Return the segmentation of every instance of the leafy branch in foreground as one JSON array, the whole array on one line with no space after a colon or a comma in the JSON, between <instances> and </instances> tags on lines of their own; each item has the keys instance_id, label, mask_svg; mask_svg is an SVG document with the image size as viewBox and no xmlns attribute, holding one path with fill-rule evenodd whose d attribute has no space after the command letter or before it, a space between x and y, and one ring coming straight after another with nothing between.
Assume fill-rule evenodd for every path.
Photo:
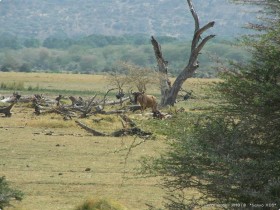
<instances>
[{"instance_id":1,"label":"leafy branch in foreground","mask_svg":"<svg viewBox=\"0 0 280 210\"><path fill-rule=\"evenodd\" d=\"M0 177L0 209L4 209L4 207L10 206L10 203L12 199L17 199L15 200L21 201L23 197L23 193L21 191L10 188L8 182L7 182L5 177L3 176L4 177Z\"/></svg>"}]
</instances>

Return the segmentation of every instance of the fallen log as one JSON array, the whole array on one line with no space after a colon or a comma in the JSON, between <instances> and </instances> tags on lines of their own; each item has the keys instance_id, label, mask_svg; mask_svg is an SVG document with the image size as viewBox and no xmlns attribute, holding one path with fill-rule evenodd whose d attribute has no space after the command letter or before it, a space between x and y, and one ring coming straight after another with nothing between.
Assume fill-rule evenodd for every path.
<instances>
[{"instance_id":1,"label":"fallen log","mask_svg":"<svg viewBox=\"0 0 280 210\"><path fill-rule=\"evenodd\" d=\"M131 120L130 118L125 115L120 115L120 116L125 123L128 124L129 124L130 127L136 127L136 123Z\"/></svg>"},{"instance_id":2,"label":"fallen log","mask_svg":"<svg viewBox=\"0 0 280 210\"><path fill-rule=\"evenodd\" d=\"M12 115L11 110L16 103L17 102L13 102L12 104L6 107L0 108L0 113L2 113L6 116L4 117L11 117Z\"/></svg>"},{"instance_id":3,"label":"fallen log","mask_svg":"<svg viewBox=\"0 0 280 210\"><path fill-rule=\"evenodd\" d=\"M13 93L13 95L8 97L1 100L0 102L7 103L14 103L18 101L21 97L22 96L17 93Z\"/></svg>"},{"instance_id":4,"label":"fallen log","mask_svg":"<svg viewBox=\"0 0 280 210\"><path fill-rule=\"evenodd\" d=\"M123 129L116 131L111 134L111 136L118 137L130 135L128 136L135 136L135 135L142 138L146 138L151 136L153 134L150 132L146 132L137 127L132 127L134 128Z\"/></svg>"},{"instance_id":5,"label":"fallen log","mask_svg":"<svg viewBox=\"0 0 280 210\"><path fill-rule=\"evenodd\" d=\"M154 111L153 112L153 118L160 119L164 119L165 117L165 115L158 110Z\"/></svg>"},{"instance_id":6,"label":"fallen log","mask_svg":"<svg viewBox=\"0 0 280 210\"><path fill-rule=\"evenodd\" d=\"M84 106L82 110L81 108L80 111L83 110L82 113L81 117L83 118L87 117L87 116L91 111L93 106L96 105L94 101L94 100L96 96L95 94L90 101L89 102L89 103Z\"/></svg>"},{"instance_id":7,"label":"fallen log","mask_svg":"<svg viewBox=\"0 0 280 210\"><path fill-rule=\"evenodd\" d=\"M114 114L122 114L126 112L126 110L113 110L111 111L103 111L102 115L103 114L107 115Z\"/></svg>"},{"instance_id":8,"label":"fallen log","mask_svg":"<svg viewBox=\"0 0 280 210\"><path fill-rule=\"evenodd\" d=\"M80 96L77 100L77 98L73 96L70 96L69 99L71 100L72 106L83 106L85 102L84 101Z\"/></svg>"},{"instance_id":9,"label":"fallen log","mask_svg":"<svg viewBox=\"0 0 280 210\"><path fill-rule=\"evenodd\" d=\"M134 112L138 110L141 110L141 106L139 105L132 105L125 107L129 109L127 110Z\"/></svg>"},{"instance_id":10,"label":"fallen log","mask_svg":"<svg viewBox=\"0 0 280 210\"><path fill-rule=\"evenodd\" d=\"M40 104L35 103L33 104L35 112L34 110L34 113L37 115L42 115L47 114L54 113L62 115L65 119L72 119L72 117L76 117L78 116L75 111L73 111L67 107L62 106L52 107L48 107L40 105Z\"/></svg>"},{"instance_id":11,"label":"fallen log","mask_svg":"<svg viewBox=\"0 0 280 210\"><path fill-rule=\"evenodd\" d=\"M107 134L102 132L96 131L95 129L91 128L83 123L79 121L75 121L80 127L84 129L88 132L95 136L110 136L114 137L131 136L137 136L141 138L145 138L145 139L151 136L152 134L153 133L144 131L136 126L136 124L130 119L127 116L123 115L122 118L124 121L128 123L131 128L127 128L125 125L124 128L113 132L111 134Z\"/></svg>"},{"instance_id":12,"label":"fallen log","mask_svg":"<svg viewBox=\"0 0 280 210\"><path fill-rule=\"evenodd\" d=\"M118 100L106 101L105 101L104 105L113 105L122 104L124 102L129 100L131 98L127 97L126 98L122 98Z\"/></svg>"},{"instance_id":13,"label":"fallen log","mask_svg":"<svg viewBox=\"0 0 280 210\"><path fill-rule=\"evenodd\" d=\"M88 132L94 135L95 136L109 136L108 134L102 133L95 130L89 127L83 123L79 121L76 120L75 122L81 127L87 131Z\"/></svg>"}]
</instances>

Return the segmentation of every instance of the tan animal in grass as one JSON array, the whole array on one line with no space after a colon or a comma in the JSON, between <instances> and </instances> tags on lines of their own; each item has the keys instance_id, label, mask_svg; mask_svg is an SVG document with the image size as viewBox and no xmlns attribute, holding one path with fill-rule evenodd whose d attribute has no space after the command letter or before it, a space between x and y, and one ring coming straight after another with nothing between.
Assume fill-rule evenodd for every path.
<instances>
[{"instance_id":1,"label":"tan animal in grass","mask_svg":"<svg viewBox=\"0 0 280 210\"><path fill-rule=\"evenodd\" d=\"M135 92L131 94L135 95L134 96L134 101L135 103L139 103L141 107L141 111L143 112L146 108L151 108L153 112L157 111L157 106L156 97L152 95L148 95L144 93L139 92Z\"/></svg>"}]
</instances>

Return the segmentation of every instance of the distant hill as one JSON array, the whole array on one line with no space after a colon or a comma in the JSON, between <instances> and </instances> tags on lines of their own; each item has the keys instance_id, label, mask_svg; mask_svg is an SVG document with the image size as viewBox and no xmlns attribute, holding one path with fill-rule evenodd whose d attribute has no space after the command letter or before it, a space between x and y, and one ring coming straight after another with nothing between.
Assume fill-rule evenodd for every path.
<instances>
[{"instance_id":1,"label":"distant hill","mask_svg":"<svg viewBox=\"0 0 280 210\"><path fill-rule=\"evenodd\" d=\"M84 36L92 34L113 35L134 34L159 35L163 36L186 37L190 36L193 32L193 20L188 8L186 0L0 0L0 33L6 33L16 35L20 37L30 37L44 39L50 36L65 36L69 37ZM248 12L249 7L237 6L229 3L225 0L194 0L194 5L201 20L202 24L213 20L217 22L212 32L220 37L231 37L243 33L244 29L241 28L246 22L255 20L253 15Z\"/></svg>"}]
</instances>

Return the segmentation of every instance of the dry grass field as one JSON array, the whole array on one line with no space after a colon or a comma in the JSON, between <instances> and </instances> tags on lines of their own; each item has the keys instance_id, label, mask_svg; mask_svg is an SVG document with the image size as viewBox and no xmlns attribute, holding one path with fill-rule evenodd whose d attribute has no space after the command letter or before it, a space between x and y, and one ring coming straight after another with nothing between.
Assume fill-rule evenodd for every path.
<instances>
[{"instance_id":1,"label":"dry grass field","mask_svg":"<svg viewBox=\"0 0 280 210\"><path fill-rule=\"evenodd\" d=\"M72 74L38 73L29 73L7 72L0 72L0 82L4 82L11 83L15 82L19 83L23 83L25 87L38 87L42 89L65 90L93 91L104 91L103 87L106 87L106 84L104 85L105 76L99 75Z\"/></svg>"},{"instance_id":2,"label":"dry grass field","mask_svg":"<svg viewBox=\"0 0 280 210\"><path fill-rule=\"evenodd\" d=\"M4 118L0 113L0 176L5 176L12 186L24 192L25 196L22 202L15 202L11 209L24 210L66 210L73 209L88 198L107 198L118 202L131 210L147 209L146 203L160 207L163 201L164 191L157 186L159 180L152 178L140 178L135 175L135 169L139 165L138 161L141 156L151 156L158 155L165 147L164 138L157 135L153 138L146 141L132 150L128 153L130 145L144 141L140 138L128 137L119 138L113 137L94 137L76 125L74 121L64 121L62 117L54 114L42 116L35 116L32 109L23 104L18 104L12 109L13 114L11 118ZM69 90L80 91L105 92L108 88L104 76L90 75L66 74L26 73L4 73L0 72L0 83L22 82L25 87L32 86L38 86L46 91L50 89L53 95L57 95L62 91ZM183 106L188 110L202 105L207 97L200 91L214 80L190 79L185 85L186 89L194 91L195 99L179 103L176 107ZM99 130L109 132L122 127L118 116L103 116L104 120L98 124L92 120L102 116L94 116L88 119L83 119L86 123ZM0 88L0 96L13 92L8 90L2 91ZM153 86L152 93L158 94L158 90ZM32 92L21 91L25 94L32 94Z\"/></svg>"}]
</instances>

